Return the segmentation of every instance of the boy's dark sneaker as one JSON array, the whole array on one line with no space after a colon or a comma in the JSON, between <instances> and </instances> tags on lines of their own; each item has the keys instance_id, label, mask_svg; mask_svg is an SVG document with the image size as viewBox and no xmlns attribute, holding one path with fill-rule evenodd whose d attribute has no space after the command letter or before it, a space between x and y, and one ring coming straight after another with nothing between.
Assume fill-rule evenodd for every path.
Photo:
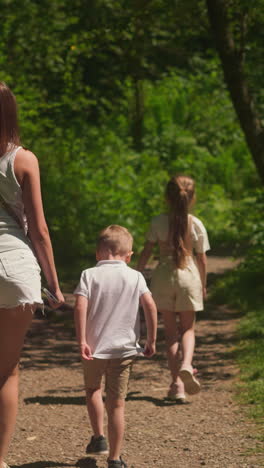
<instances>
[{"instance_id":1,"label":"boy's dark sneaker","mask_svg":"<svg viewBox=\"0 0 264 468\"><path fill-rule=\"evenodd\" d=\"M90 443L87 445L86 449L86 453L89 454L107 454L108 452L107 442L105 437L102 435L96 438L93 436L92 435Z\"/></svg>"},{"instance_id":2,"label":"boy's dark sneaker","mask_svg":"<svg viewBox=\"0 0 264 468\"><path fill-rule=\"evenodd\" d=\"M107 462L108 460L108 468L128 468L128 465L123 461L121 457L120 456L120 460L109 460L108 458Z\"/></svg>"}]
</instances>

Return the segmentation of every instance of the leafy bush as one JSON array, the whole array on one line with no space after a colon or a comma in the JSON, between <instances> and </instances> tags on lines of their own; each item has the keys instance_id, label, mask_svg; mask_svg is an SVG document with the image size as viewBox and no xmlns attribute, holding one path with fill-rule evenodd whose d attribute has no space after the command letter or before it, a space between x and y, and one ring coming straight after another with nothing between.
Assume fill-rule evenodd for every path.
<instances>
[{"instance_id":1,"label":"leafy bush","mask_svg":"<svg viewBox=\"0 0 264 468\"><path fill-rule=\"evenodd\" d=\"M264 269L262 265L262 272L257 272L247 271L248 265L246 261L243 266L225 276L217 282L211 295L211 298L221 304L225 303L239 310L242 315L237 332L239 338L239 342L234 351L232 352L238 363L240 368L240 378L241 382L238 387L238 397L240 401L248 405L247 409L258 421L262 421L264 416L264 362L263 358L264 352L264 313L263 306L264 300L263 279Z\"/></svg>"},{"instance_id":2,"label":"leafy bush","mask_svg":"<svg viewBox=\"0 0 264 468\"><path fill-rule=\"evenodd\" d=\"M127 96L119 110L115 108L107 112L99 108L100 125L93 125L84 119L82 112L74 112L69 120L69 114L63 116L64 99L45 103L45 96L33 85L25 91L18 87L16 91L19 102L23 141L40 159L43 195L48 222L50 227L57 258L63 263L72 264L93 255L95 239L99 230L108 224L115 223L123 224L129 228L135 237L135 250L139 250L144 242L144 235L151 217L164 209L164 188L169 177L176 172L186 173L194 177L197 183L197 202L195 213L206 223L212 247L248 242L248 234L241 236L241 227L237 222L241 193L246 200L249 196L243 187L255 183L255 173L227 95L220 82L218 74L212 73L205 76L200 64L195 75L172 72L156 83L144 82L145 105L143 149L141 153L134 151L130 135L132 89L130 80L123 81L123 94ZM79 100L79 94L76 98L76 105L83 109L89 104ZM210 100L209 92L213 93L214 100Z\"/></svg>"},{"instance_id":3,"label":"leafy bush","mask_svg":"<svg viewBox=\"0 0 264 468\"><path fill-rule=\"evenodd\" d=\"M263 225L264 191L257 190L254 194L244 200L237 218L237 227L249 242L250 246L241 265L234 271L224 276L216 285L211 296L220 303L227 303L239 310L243 316L239 324L238 333L240 341L235 351L235 356L240 366L242 383L239 390L239 397L242 402L250 405L250 413L261 422L264 416L264 344L264 290L263 286L264 268L264 232Z\"/></svg>"}]
</instances>

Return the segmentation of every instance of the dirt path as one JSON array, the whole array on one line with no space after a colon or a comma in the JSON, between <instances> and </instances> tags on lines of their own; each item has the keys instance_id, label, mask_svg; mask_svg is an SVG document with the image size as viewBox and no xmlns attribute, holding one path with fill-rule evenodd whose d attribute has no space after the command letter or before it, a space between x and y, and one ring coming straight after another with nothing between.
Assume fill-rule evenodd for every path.
<instances>
[{"instance_id":1,"label":"dirt path","mask_svg":"<svg viewBox=\"0 0 264 468\"><path fill-rule=\"evenodd\" d=\"M161 323L159 327L158 352L153 360L138 359L131 379L126 410L126 434L123 455L130 468L194 468L204 466L211 468L236 468L264 466L263 461L251 452L259 444L254 435L255 429L234 401L234 386L238 371L227 354L235 344L234 333L238 317L232 310L207 304L206 311L200 314L197 323L197 342L195 362L202 385L202 391L198 396L190 397L188 405L180 406L164 400L170 379L165 357L163 333ZM106 468L105 457L85 458L85 448L91 432L86 414L82 376L72 326L72 313L69 309L63 312L64 323L54 314L44 319L35 319L27 340L23 355L21 376L20 407L16 432L12 444L8 461L15 468L77 467L86 468ZM210 258L209 265L211 276L233 266L229 259Z\"/></svg>"}]
</instances>

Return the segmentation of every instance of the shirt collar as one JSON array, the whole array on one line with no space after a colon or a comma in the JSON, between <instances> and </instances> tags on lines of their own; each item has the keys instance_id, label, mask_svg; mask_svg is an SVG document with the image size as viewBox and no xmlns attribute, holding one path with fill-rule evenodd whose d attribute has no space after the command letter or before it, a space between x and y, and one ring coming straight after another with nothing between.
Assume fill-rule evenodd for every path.
<instances>
[{"instance_id":1,"label":"shirt collar","mask_svg":"<svg viewBox=\"0 0 264 468\"><path fill-rule=\"evenodd\" d=\"M116 266L120 265L127 266L126 262L125 262L121 260L102 260L98 262L97 262L96 266L98 267L102 265L118 265Z\"/></svg>"}]
</instances>

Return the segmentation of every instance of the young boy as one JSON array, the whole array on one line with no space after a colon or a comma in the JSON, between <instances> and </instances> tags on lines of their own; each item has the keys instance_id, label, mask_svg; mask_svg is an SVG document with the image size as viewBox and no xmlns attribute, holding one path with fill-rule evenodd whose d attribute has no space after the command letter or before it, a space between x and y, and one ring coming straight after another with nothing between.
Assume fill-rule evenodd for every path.
<instances>
[{"instance_id":1,"label":"young boy","mask_svg":"<svg viewBox=\"0 0 264 468\"><path fill-rule=\"evenodd\" d=\"M155 352L157 321L157 310L144 278L141 273L127 266L131 259L133 238L126 228L116 225L111 225L101 232L98 240L96 253L97 265L82 272L80 282L74 292L76 296L75 315L76 333L83 365L87 406L89 416L94 435L87 447L86 452L90 454L97 454L108 453L107 444L103 429L104 409L102 397L101 382L103 375L105 376L106 408L108 419L109 456L108 460L108 468L128 468L120 455L124 431L124 408L130 371L134 357L142 351L138 343L140 327L138 310L139 302L143 307L147 328L147 340L144 351L144 356L151 357Z\"/></svg>"}]
</instances>

